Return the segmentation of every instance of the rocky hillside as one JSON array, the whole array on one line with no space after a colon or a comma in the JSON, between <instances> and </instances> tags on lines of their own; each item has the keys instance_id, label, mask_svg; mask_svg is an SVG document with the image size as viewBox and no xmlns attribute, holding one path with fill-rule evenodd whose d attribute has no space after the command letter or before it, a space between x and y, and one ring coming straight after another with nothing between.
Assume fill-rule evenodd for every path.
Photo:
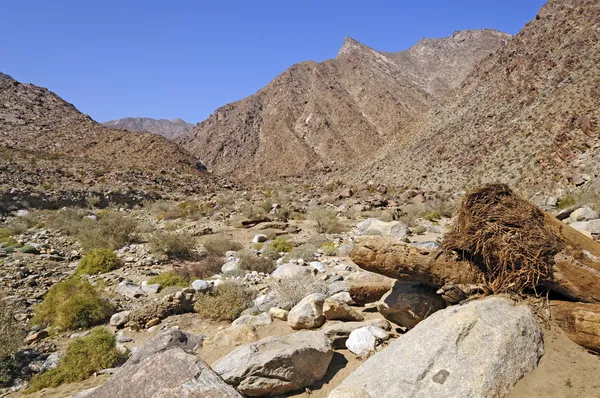
<instances>
[{"instance_id":1,"label":"rocky hillside","mask_svg":"<svg viewBox=\"0 0 600 398\"><path fill-rule=\"evenodd\" d=\"M466 79L458 93L429 115L429 124L412 143L404 146L383 162L377 164L377 168L370 165L360 177L392 181L403 181L408 184L433 188L459 188L480 182L499 180L530 190L584 185L588 180L597 180L600 161L600 115L598 105L600 99L600 3L593 0L550 0L533 20L513 39L493 55L485 58Z\"/></svg>"},{"instance_id":2,"label":"rocky hillside","mask_svg":"<svg viewBox=\"0 0 600 398\"><path fill-rule=\"evenodd\" d=\"M0 79L13 80L14 80L10 75L0 72Z\"/></svg>"},{"instance_id":3,"label":"rocky hillside","mask_svg":"<svg viewBox=\"0 0 600 398\"><path fill-rule=\"evenodd\" d=\"M179 118L171 120L163 119L141 118L138 117L134 118L129 117L105 122L101 123L108 127L132 131L140 131L153 133L161 135L168 139L173 139L188 132L194 125Z\"/></svg>"},{"instance_id":4,"label":"rocky hillside","mask_svg":"<svg viewBox=\"0 0 600 398\"><path fill-rule=\"evenodd\" d=\"M198 172L204 168L196 158L161 136L148 133L136 133L104 127L80 112L76 108L45 88L6 79L0 79L0 146L2 150L2 164L0 179L1 184L35 185L49 183L49 180L39 181L47 176L59 186L70 182L77 184L87 181L91 183L113 178L115 183L125 183L117 175L131 174L132 179L128 179L136 188L163 182L172 173L174 184L187 183L182 174L201 176ZM48 167L53 170L46 173ZM152 175L161 175L158 179ZM175 177L183 181L175 181Z\"/></svg>"},{"instance_id":5,"label":"rocky hillside","mask_svg":"<svg viewBox=\"0 0 600 398\"><path fill-rule=\"evenodd\" d=\"M492 30L457 32L449 38L422 41L411 49L398 53L384 53L376 51L350 38L346 38L336 58L319 63L307 62L295 64L254 95L216 110L210 117L176 141L197 156L211 169L219 173L238 176L283 176L336 167L355 167L369 161L384 148L395 142L404 142L421 122L422 117L437 100L461 82L465 74L478 60L488 55L504 44L510 36Z\"/></svg>"}]
</instances>

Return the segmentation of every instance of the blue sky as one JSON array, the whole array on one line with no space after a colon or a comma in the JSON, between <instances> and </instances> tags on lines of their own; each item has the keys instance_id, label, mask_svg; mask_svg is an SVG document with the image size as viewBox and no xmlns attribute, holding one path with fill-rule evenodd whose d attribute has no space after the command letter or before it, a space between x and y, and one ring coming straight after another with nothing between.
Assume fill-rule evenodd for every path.
<instances>
[{"instance_id":1,"label":"blue sky","mask_svg":"<svg viewBox=\"0 0 600 398\"><path fill-rule=\"evenodd\" d=\"M540 0L489 0L345 1L308 0L298 1L200 1L54 0L4 0L0 8L0 70L21 81L47 87L98 121L135 116L173 119L177 116L194 123L202 120L220 106L251 95L292 64L307 60L321 61L335 56L346 35L378 50L395 51L406 49L423 37L444 37L456 30L492 28L515 34L531 19L545 2Z\"/></svg>"}]
</instances>

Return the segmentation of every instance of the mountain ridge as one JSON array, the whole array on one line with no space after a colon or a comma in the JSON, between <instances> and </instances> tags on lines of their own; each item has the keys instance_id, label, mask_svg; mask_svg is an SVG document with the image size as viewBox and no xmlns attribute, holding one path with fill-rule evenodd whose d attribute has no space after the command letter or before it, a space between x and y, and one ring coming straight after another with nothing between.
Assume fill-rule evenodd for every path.
<instances>
[{"instance_id":1,"label":"mountain ridge","mask_svg":"<svg viewBox=\"0 0 600 398\"><path fill-rule=\"evenodd\" d=\"M143 117L127 117L124 118L102 122L102 124L108 127L116 128L131 131L143 131L158 134L168 139L173 139L185 133L195 126L179 118L175 118L171 120L165 119L158 119Z\"/></svg>"}]
</instances>

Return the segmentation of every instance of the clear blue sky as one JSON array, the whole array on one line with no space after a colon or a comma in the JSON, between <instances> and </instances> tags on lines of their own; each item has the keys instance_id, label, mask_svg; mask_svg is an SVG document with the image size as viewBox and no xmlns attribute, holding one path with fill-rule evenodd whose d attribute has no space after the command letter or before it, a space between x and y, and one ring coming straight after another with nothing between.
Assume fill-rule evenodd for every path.
<instances>
[{"instance_id":1,"label":"clear blue sky","mask_svg":"<svg viewBox=\"0 0 600 398\"><path fill-rule=\"evenodd\" d=\"M492 28L515 34L531 19L545 2L541 0L501 0L342 1L312 0L237 1L147 0L143 1L113 0L3 0L0 9L0 70L21 81L47 87L98 121L102 121L129 116L140 116L170 119L180 117L193 123L203 120L218 107L252 94L294 63L307 60L321 61L335 56L346 35L378 50L399 51L409 47L423 37L441 37L450 35L454 30Z\"/></svg>"}]
</instances>

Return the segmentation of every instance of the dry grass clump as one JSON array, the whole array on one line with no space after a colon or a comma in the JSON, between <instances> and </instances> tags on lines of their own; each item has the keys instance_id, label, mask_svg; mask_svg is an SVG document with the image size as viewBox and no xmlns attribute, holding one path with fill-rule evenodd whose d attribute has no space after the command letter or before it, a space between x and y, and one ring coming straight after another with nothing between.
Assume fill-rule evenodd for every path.
<instances>
[{"instance_id":1,"label":"dry grass clump","mask_svg":"<svg viewBox=\"0 0 600 398\"><path fill-rule=\"evenodd\" d=\"M293 249L293 245L288 240L283 237L280 236L275 239L271 242L270 242L268 247L273 248L276 252L280 253L285 252L289 252Z\"/></svg>"},{"instance_id":2,"label":"dry grass clump","mask_svg":"<svg viewBox=\"0 0 600 398\"><path fill-rule=\"evenodd\" d=\"M205 238L202 242L207 252L210 254L221 256L224 256L227 251L237 251L242 249L242 245L237 242L233 241L229 238L223 235L213 235Z\"/></svg>"},{"instance_id":3,"label":"dry grass clump","mask_svg":"<svg viewBox=\"0 0 600 398\"><path fill-rule=\"evenodd\" d=\"M269 274L274 271L276 267L275 262L270 258L260 257L252 253L245 253L240 256L240 268L249 271L254 271Z\"/></svg>"},{"instance_id":4,"label":"dry grass clump","mask_svg":"<svg viewBox=\"0 0 600 398\"><path fill-rule=\"evenodd\" d=\"M188 285L187 280L174 270L164 272L156 276L149 279L147 284L160 284L163 288L175 286L182 287L187 287Z\"/></svg>"},{"instance_id":5,"label":"dry grass clump","mask_svg":"<svg viewBox=\"0 0 600 398\"><path fill-rule=\"evenodd\" d=\"M165 254L171 258L188 259L194 257L194 252L196 244L196 239L191 234L184 232L157 231L151 235L149 240L151 248L154 252Z\"/></svg>"},{"instance_id":6,"label":"dry grass clump","mask_svg":"<svg viewBox=\"0 0 600 398\"><path fill-rule=\"evenodd\" d=\"M6 356L14 354L21 344L23 340L23 332L18 325L14 318L15 309L11 303L6 299L4 294L0 291L0 359Z\"/></svg>"},{"instance_id":7,"label":"dry grass clump","mask_svg":"<svg viewBox=\"0 0 600 398\"><path fill-rule=\"evenodd\" d=\"M85 380L99 370L110 368L115 366L124 359L123 355L116 349L116 340L114 335L104 328L96 328L87 336L81 338L77 338L70 342L67 348L59 366L44 373L36 375L32 378L30 387L24 392L29 393L35 392L47 387L56 387L64 383L77 382Z\"/></svg>"},{"instance_id":8,"label":"dry grass clump","mask_svg":"<svg viewBox=\"0 0 600 398\"><path fill-rule=\"evenodd\" d=\"M491 184L468 193L458 210L458 216L452 231L444 236L443 249L449 251L455 251L477 266L484 272L486 284L495 292L515 292L520 293L527 288L535 288L540 279L549 277L554 255L562 249L563 245L562 241L546 223L544 214L537 208L513 192L506 184Z\"/></svg>"},{"instance_id":9,"label":"dry grass clump","mask_svg":"<svg viewBox=\"0 0 600 398\"><path fill-rule=\"evenodd\" d=\"M291 304L292 306L297 304L305 297L314 293L325 293L327 289L324 282L311 275L304 275L294 278L283 278L274 282L272 286L273 290L278 298L283 302Z\"/></svg>"},{"instance_id":10,"label":"dry grass clump","mask_svg":"<svg viewBox=\"0 0 600 398\"><path fill-rule=\"evenodd\" d=\"M35 324L45 324L65 330L72 329L84 328L101 323L107 319L112 315L114 309L113 305L101 297L94 287L87 281L77 277L73 277L52 286L49 290L44 299L35 309L35 315L32 321Z\"/></svg>"},{"instance_id":11,"label":"dry grass clump","mask_svg":"<svg viewBox=\"0 0 600 398\"><path fill-rule=\"evenodd\" d=\"M201 317L219 321L233 321L246 309L251 305L254 298L254 293L249 289L239 284L232 282L225 282L215 288L212 292L205 294L199 296L195 306L196 311Z\"/></svg>"},{"instance_id":12,"label":"dry grass clump","mask_svg":"<svg viewBox=\"0 0 600 398\"><path fill-rule=\"evenodd\" d=\"M81 259L77 268L76 274L80 275L84 274L93 275L109 272L120 267L121 263L113 250L109 249L95 249L84 255L82 259Z\"/></svg>"},{"instance_id":13,"label":"dry grass clump","mask_svg":"<svg viewBox=\"0 0 600 398\"><path fill-rule=\"evenodd\" d=\"M336 234L344 232L346 228L340 221L337 217L337 212L334 210L322 208L313 210L310 214L310 217L315 221L316 225L317 232L322 233Z\"/></svg>"},{"instance_id":14,"label":"dry grass clump","mask_svg":"<svg viewBox=\"0 0 600 398\"><path fill-rule=\"evenodd\" d=\"M307 262L313 261L315 257L315 253L317 252L317 248L313 245L309 244L303 244L294 248L284 257L284 261L287 261L291 259L301 259Z\"/></svg>"}]
</instances>

